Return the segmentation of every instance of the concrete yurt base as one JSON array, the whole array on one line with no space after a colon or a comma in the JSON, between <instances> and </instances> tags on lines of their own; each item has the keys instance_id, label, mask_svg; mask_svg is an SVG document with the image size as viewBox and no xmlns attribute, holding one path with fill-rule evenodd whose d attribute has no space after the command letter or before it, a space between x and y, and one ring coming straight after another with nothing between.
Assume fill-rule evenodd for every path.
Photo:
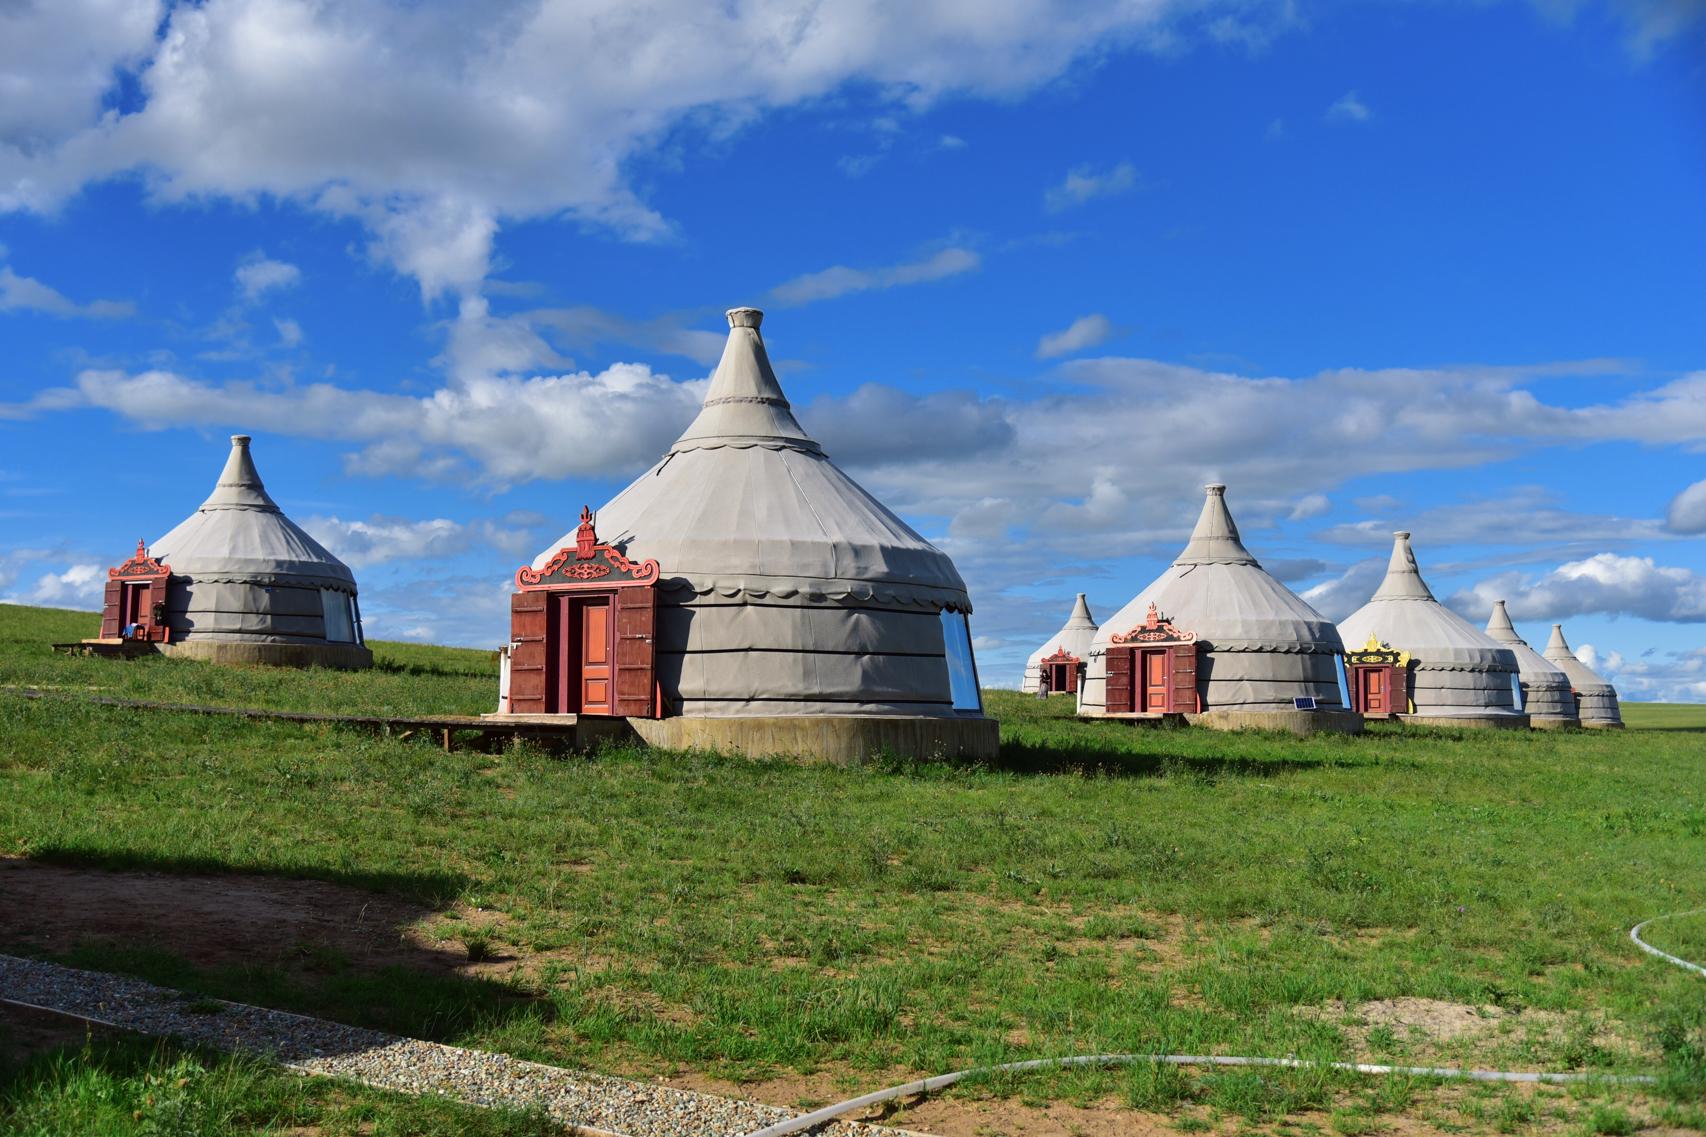
<instances>
[{"instance_id":1,"label":"concrete yurt base","mask_svg":"<svg viewBox=\"0 0 1706 1137\"><path fill-rule=\"evenodd\" d=\"M1530 716L1520 713L1501 713L1485 715L1431 716L1412 714L1392 716L1397 721L1413 725L1469 729L1528 729L1531 724Z\"/></svg>"},{"instance_id":2,"label":"concrete yurt base","mask_svg":"<svg viewBox=\"0 0 1706 1137\"><path fill-rule=\"evenodd\" d=\"M1184 716L1191 724L1217 730L1280 730L1302 736L1317 733L1333 733L1352 734L1361 733L1364 726L1363 716L1353 711L1341 710L1282 710L1268 711L1240 711L1232 710L1212 711Z\"/></svg>"},{"instance_id":3,"label":"concrete yurt base","mask_svg":"<svg viewBox=\"0 0 1706 1137\"><path fill-rule=\"evenodd\" d=\"M302 668L318 667L341 670L361 670L370 668L373 663L372 652L364 646L349 644L294 644L238 641L210 641L197 639L175 644L156 645L163 655L226 664L247 664Z\"/></svg>"},{"instance_id":4,"label":"concrete yurt base","mask_svg":"<svg viewBox=\"0 0 1706 1137\"><path fill-rule=\"evenodd\" d=\"M813 715L716 718L683 716L660 719L624 718L595 716L488 714L480 717L490 721L548 723L573 728L571 745L582 749L600 744L640 741L657 748L676 750L700 749L747 756L799 758L852 766L884 752L926 760L956 758L993 761L999 751L998 722L991 718L864 715Z\"/></svg>"},{"instance_id":5,"label":"concrete yurt base","mask_svg":"<svg viewBox=\"0 0 1706 1137\"><path fill-rule=\"evenodd\" d=\"M1571 718L1563 718L1531 715L1529 725L1532 729L1543 730L1556 730L1575 729L1581 726L1579 720Z\"/></svg>"}]
</instances>

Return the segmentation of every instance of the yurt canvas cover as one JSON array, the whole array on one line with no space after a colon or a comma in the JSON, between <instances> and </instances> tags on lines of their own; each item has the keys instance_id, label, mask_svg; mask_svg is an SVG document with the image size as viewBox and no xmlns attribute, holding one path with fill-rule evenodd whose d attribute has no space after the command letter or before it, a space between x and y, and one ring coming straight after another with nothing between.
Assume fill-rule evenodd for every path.
<instances>
[{"instance_id":1,"label":"yurt canvas cover","mask_svg":"<svg viewBox=\"0 0 1706 1137\"><path fill-rule=\"evenodd\" d=\"M700 413L660 461L589 518L596 546L660 566L654 593L656 716L978 715L981 711L966 615L972 610L965 586L950 560L840 470L798 424L771 367L759 329L762 312L742 307L729 312L730 335ZM564 658L560 672L535 681L513 660L508 704L515 713L595 713L568 673L576 664L550 648L544 666ZM575 531L539 555L528 570L536 573L585 535ZM519 592L517 606L535 603Z\"/></svg>"},{"instance_id":2,"label":"yurt canvas cover","mask_svg":"<svg viewBox=\"0 0 1706 1137\"><path fill-rule=\"evenodd\" d=\"M1601 678L1577 658L1565 639L1561 624L1554 624L1544 657L1556 665L1568 676L1575 693L1580 722L1585 727L1621 727L1620 701L1613 685Z\"/></svg>"},{"instance_id":3,"label":"yurt canvas cover","mask_svg":"<svg viewBox=\"0 0 1706 1137\"><path fill-rule=\"evenodd\" d=\"M151 545L151 556L171 569L166 608L172 643L217 642L318 646L337 645L359 646L362 641L356 582L346 566L287 517L267 493L250 454L250 437L236 434L217 486L196 512Z\"/></svg>"},{"instance_id":4,"label":"yurt canvas cover","mask_svg":"<svg viewBox=\"0 0 1706 1137\"><path fill-rule=\"evenodd\" d=\"M1036 694L1048 673L1050 693L1076 693L1098 626L1093 619L1084 593L1078 593L1070 617L1060 630L1030 656L1027 662L1021 688L1024 693Z\"/></svg>"},{"instance_id":5,"label":"yurt canvas cover","mask_svg":"<svg viewBox=\"0 0 1706 1137\"><path fill-rule=\"evenodd\" d=\"M1339 624L1339 633L1355 653L1362 645L1377 643L1409 655L1408 698L1416 717L1461 718L1491 718L1520 715L1513 683L1518 674L1518 662L1511 649L1498 643L1435 599L1419 572L1408 532L1397 532L1385 580L1368 603ZM1353 667L1352 692L1359 679ZM1393 712L1406 713L1400 705Z\"/></svg>"},{"instance_id":6,"label":"yurt canvas cover","mask_svg":"<svg viewBox=\"0 0 1706 1137\"><path fill-rule=\"evenodd\" d=\"M1485 630L1490 638L1508 648L1515 654L1519 669L1519 678L1524 695L1523 709L1533 721L1575 725L1579 720L1569 678L1560 668L1532 649L1517 632L1509 617L1504 600L1497 600Z\"/></svg>"},{"instance_id":7,"label":"yurt canvas cover","mask_svg":"<svg viewBox=\"0 0 1706 1137\"><path fill-rule=\"evenodd\" d=\"M1269 574L1243 544L1225 502L1225 486L1208 485L1203 509L1187 546L1166 572L1111 618L1104 620L1095 637L1079 713L1096 716L1132 709L1183 712L1295 712L1300 700L1313 700L1315 709L1342 710L1338 679L1343 646L1333 624ZM1150 643L1170 647L1181 666L1194 655L1186 646L1194 643L1195 682L1193 687L1174 675L1174 696L1145 707L1142 694L1150 675L1133 675L1134 702L1110 701L1109 650ZM1137 658L1135 667L1151 657L1158 669L1168 663L1158 656Z\"/></svg>"}]
</instances>

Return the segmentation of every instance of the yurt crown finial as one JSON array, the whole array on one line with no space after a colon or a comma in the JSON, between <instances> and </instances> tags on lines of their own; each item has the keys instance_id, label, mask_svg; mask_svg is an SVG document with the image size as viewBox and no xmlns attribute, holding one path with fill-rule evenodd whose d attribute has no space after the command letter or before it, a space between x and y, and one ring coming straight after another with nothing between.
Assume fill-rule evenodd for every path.
<instances>
[{"instance_id":1,"label":"yurt crown finial","mask_svg":"<svg viewBox=\"0 0 1706 1137\"><path fill-rule=\"evenodd\" d=\"M251 436L242 434L236 434L231 436L231 441L234 446L245 448L251 443Z\"/></svg>"},{"instance_id":2,"label":"yurt crown finial","mask_svg":"<svg viewBox=\"0 0 1706 1137\"><path fill-rule=\"evenodd\" d=\"M726 315L730 328L745 327L758 329L761 325L764 314L762 310L751 307L737 307L727 310Z\"/></svg>"},{"instance_id":3,"label":"yurt crown finial","mask_svg":"<svg viewBox=\"0 0 1706 1137\"><path fill-rule=\"evenodd\" d=\"M1411 537L1411 533L1408 531L1394 531L1394 538L1401 540L1407 540Z\"/></svg>"},{"instance_id":4,"label":"yurt crown finial","mask_svg":"<svg viewBox=\"0 0 1706 1137\"><path fill-rule=\"evenodd\" d=\"M1211 496L1224 496L1227 486L1223 483L1211 483L1204 486L1206 493Z\"/></svg>"}]
</instances>

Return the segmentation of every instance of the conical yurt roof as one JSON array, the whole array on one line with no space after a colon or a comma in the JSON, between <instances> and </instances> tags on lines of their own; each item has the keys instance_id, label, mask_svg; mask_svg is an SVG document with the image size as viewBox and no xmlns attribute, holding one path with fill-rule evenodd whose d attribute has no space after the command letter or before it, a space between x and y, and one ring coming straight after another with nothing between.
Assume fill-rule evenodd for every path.
<instances>
[{"instance_id":1,"label":"conical yurt roof","mask_svg":"<svg viewBox=\"0 0 1706 1137\"><path fill-rule=\"evenodd\" d=\"M751 307L728 311L730 332L702 409L664 457L596 513L598 537L632 557L657 559L663 572L661 586L756 600L767 598L848 599L970 612L966 588L951 560L840 470L797 422L771 366L759 329L763 313ZM575 542L572 531L539 555L533 567L541 567L558 548Z\"/></svg>"},{"instance_id":2,"label":"conical yurt roof","mask_svg":"<svg viewBox=\"0 0 1706 1137\"><path fill-rule=\"evenodd\" d=\"M1612 684L1600 677L1577 657L1567 643L1560 624L1554 624L1544 657L1562 670L1578 693L1584 695L1609 693L1615 695L1615 690Z\"/></svg>"},{"instance_id":3,"label":"conical yurt roof","mask_svg":"<svg viewBox=\"0 0 1706 1137\"><path fill-rule=\"evenodd\" d=\"M1204 506L1187 545L1168 570L1117 613L1103 622L1095 640L1098 645L1109 643L1116 632L1125 633L1144 620L1152 603L1160 615L1182 629L1195 632L1211 651L1340 653L1343 645L1334 624L1267 572L1245 547L1225 502L1225 485L1206 485Z\"/></svg>"},{"instance_id":4,"label":"conical yurt roof","mask_svg":"<svg viewBox=\"0 0 1706 1137\"><path fill-rule=\"evenodd\" d=\"M1563 670L1530 647L1521 637L1510 620L1504 599L1494 603L1485 632L1494 641L1510 649L1517 658L1520 676L1524 682L1544 682L1568 685L1570 680Z\"/></svg>"},{"instance_id":5,"label":"conical yurt roof","mask_svg":"<svg viewBox=\"0 0 1706 1137\"><path fill-rule=\"evenodd\" d=\"M1064 649L1067 654L1082 660L1087 658L1098 627L1091 614L1087 602L1086 594L1078 593L1070 617L1063 626L1029 657L1026 667L1033 668L1039 666L1042 660Z\"/></svg>"},{"instance_id":6,"label":"conical yurt roof","mask_svg":"<svg viewBox=\"0 0 1706 1137\"><path fill-rule=\"evenodd\" d=\"M174 574L200 581L272 582L327 587L354 593L355 582L350 569L286 516L267 493L250 453L250 436L233 435L230 452L213 492L191 516L149 546L152 557L167 563Z\"/></svg>"},{"instance_id":7,"label":"conical yurt roof","mask_svg":"<svg viewBox=\"0 0 1706 1137\"><path fill-rule=\"evenodd\" d=\"M1437 601L1420 574L1408 532L1395 532L1394 545L1385 579L1370 601L1339 624L1340 634L1353 651L1372 638L1411 655L1420 667L1511 672L1519 669L1513 652Z\"/></svg>"}]
</instances>

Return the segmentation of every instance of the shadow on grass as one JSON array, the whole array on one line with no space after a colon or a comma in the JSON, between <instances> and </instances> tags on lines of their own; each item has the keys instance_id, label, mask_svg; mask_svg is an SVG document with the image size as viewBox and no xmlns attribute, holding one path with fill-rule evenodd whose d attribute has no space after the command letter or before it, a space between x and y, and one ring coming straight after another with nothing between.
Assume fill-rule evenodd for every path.
<instances>
[{"instance_id":1,"label":"shadow on grass","mask_svg":"<svg viewBox=\"0 0 1706 1137\"><path fill-rule=\"evenodd\" d=\"M1004 739L997 759L987 764L990 769L1024 775L1054 776L1063 774L1118 778L1173 777L1218 778L1263 777L1342 764L1342 760L1315 758L1255 758L1225 755L1193 755L1137 752L1113 747L1045 745Z\"/></svg>"},{"instance_id":2,"label":"shadow on grass","mask_svg":"<svg viewBox=\"0 0 1706 1137\"><path fill-rule=\"evenodd\" d=\"M489 926L442 914L443 903L427 904L409 897L454 895L461 882L430 874L347 874L340 883L256 874L198 859L75 856L0 862L0 952L37 958L78 968L121 974L189 993L308 1015L346 1025L446 1042L495 1026L549 1024L555 1017L554 1004L537 993L483 971L505 959L490 939ZM317 1045L340 1046L335 1036Z\"/></svg>"}]
</instances>

